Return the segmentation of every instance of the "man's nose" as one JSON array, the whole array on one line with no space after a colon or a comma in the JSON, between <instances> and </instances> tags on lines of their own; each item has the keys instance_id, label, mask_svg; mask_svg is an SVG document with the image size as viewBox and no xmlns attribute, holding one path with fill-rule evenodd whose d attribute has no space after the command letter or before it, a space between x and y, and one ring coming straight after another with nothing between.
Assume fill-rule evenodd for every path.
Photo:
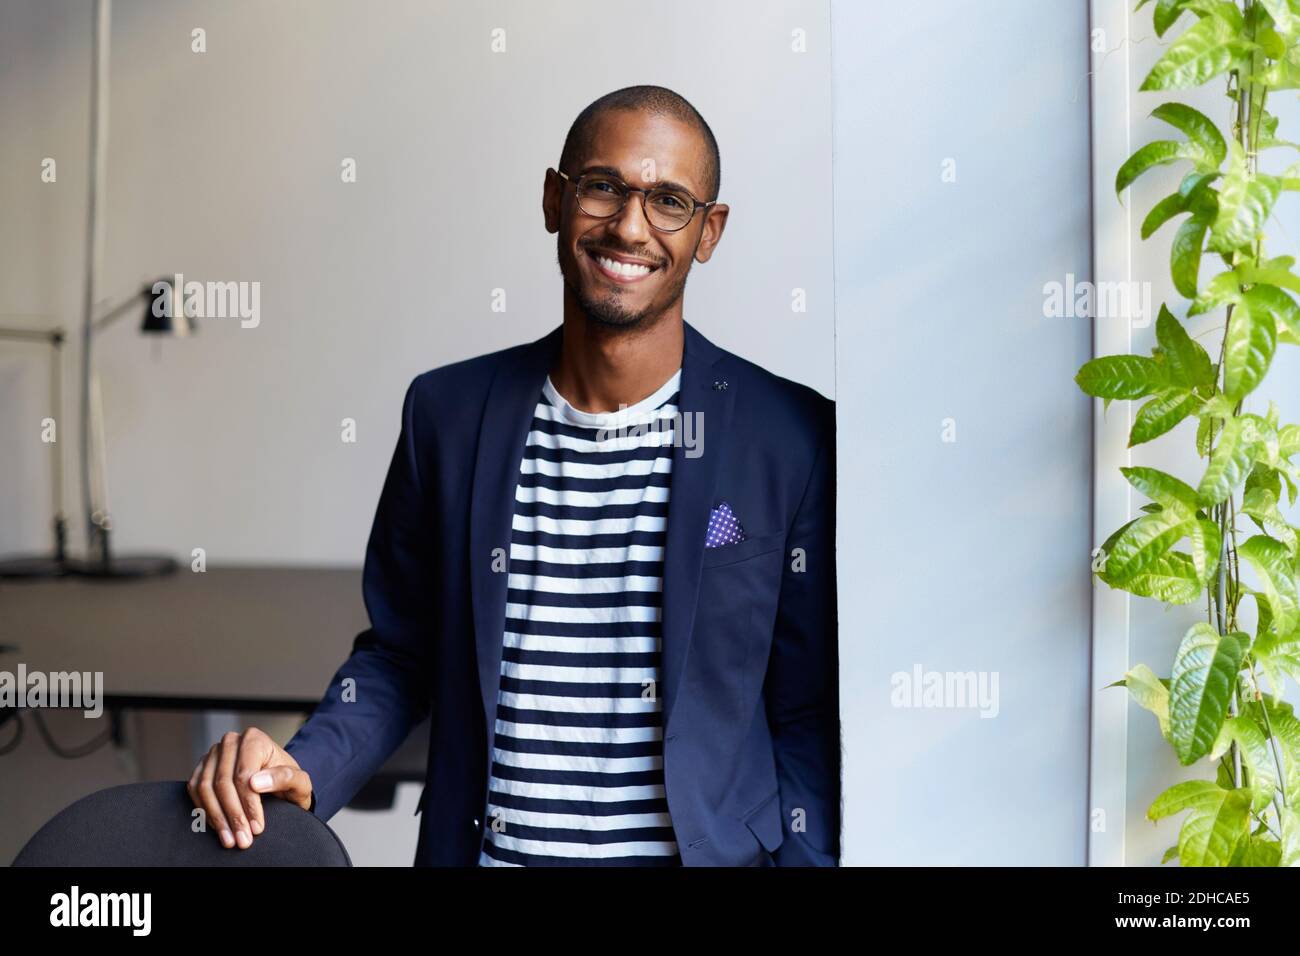
<instances>
[{"instance_id":1,"label":"man's nose","mask_svg":"<svg viewBox=\"0 0 1300 956\"><path fill-rule=\"evenodd\" d=\"M622 210L612 219L611 228L628 245L642 244L648 241L653 231L646 218L642 192L629 192Z\"/></svg>"}]
</instances>

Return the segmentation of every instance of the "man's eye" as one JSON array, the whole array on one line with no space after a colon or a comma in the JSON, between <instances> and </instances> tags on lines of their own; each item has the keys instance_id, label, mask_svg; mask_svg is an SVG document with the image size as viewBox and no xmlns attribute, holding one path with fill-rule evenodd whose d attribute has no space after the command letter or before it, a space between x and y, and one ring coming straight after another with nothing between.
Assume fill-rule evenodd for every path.
<instances>
[{"instance_id":1,"label":"man's eye","mask_svg":"<svg viewBox=\"0 0 1300 956\"><path fill-rule=\"evenodd\" d=\"M654 199L656 203L670 208L684 209L688 208L684 200L672 194L661 194Z\"/></svg>"},{"instance_id":2,"label":"man's eye","mask_svg":"<svg viewBox=\"0 0 1300 956\"><path fill-rule=\"evenodd\" d=\"M588 188L594 191L607 191L615 194L618 190L611 182L605 181L596 181L591 183L590 183Z\"/></svg>"}]
</instances>

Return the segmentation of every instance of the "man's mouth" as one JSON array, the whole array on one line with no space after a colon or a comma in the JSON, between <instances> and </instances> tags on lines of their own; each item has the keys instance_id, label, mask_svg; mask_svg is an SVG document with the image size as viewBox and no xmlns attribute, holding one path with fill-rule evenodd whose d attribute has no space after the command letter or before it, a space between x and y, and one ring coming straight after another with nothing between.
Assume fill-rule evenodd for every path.
<instances>
[{"instance_id":1,"label":"man's mouth","mask_svg":"<svg viewBox=\"0 0 1300 956\"><path fill-rule=\"evenodd\" d=\"M586 252L602 274L613 281L624 284L639 282L657 270L659 266L634 258L587 248Z\"/></svg>"}]
</instances>

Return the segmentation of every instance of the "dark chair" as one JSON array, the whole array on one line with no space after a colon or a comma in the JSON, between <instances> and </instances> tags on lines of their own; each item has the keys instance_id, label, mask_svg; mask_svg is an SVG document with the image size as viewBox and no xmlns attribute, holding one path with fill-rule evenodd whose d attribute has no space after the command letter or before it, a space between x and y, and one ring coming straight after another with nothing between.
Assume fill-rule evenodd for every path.
<instances>
[{"instance_id":1,"label":"dark chair","mask_svg":"<svg viewBox=\"0 0 1300 956\"><path fill-rule=\"evenodd\" d=\"M263 797L266 827L248 849L226 849L212 830L192 832L194 806L182 781L163 781L122 785L98 791L73 803L44 825L21 850L12 866L105 867L158 866L352 866L350 857L336 834L315 815L278 797Z\"/></svg>"}]
</instances>

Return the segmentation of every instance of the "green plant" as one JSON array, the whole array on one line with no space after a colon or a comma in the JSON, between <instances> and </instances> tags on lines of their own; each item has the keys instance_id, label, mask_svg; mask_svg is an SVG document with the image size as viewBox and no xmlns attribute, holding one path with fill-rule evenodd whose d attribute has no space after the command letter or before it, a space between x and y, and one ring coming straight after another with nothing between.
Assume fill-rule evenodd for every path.
<instances>
[{"instance_id":1,"label":"green plant","mask_svg":"<svg viewBox=\"0 0 1300 956\"><path fill-rule=\"evenodd\" d=\"M1278 119L1265 110L1269 91L1300 89L1300 0L1154 0L1154 28L1161 37L1185 16L1192 23L1170 43L1139 89L1195 88L1223 76L1235 115L1226 137L1207 116L1179 102L1164 103L1151 113L1184 136L1143 145L1119 168L1116 194L1157 164L1190 163L1178 191L1155 204L1140 227L1144 240L1176 216L1186 215L1172 239L1170 265L1174 288L1189 301L1188 317L1227 307L1217 363L1162 304L1152 356L1106 355L1085 363L1075 378L1082 390L1105 401L1147 399L1135 416L1128 447L1154 440L1188 418L1197 418L1196 448L1206 467L1196 487L1152 467L1121 468L1125 478L1151 501L1095 551L1094 573L1111 587L1174 604L1191 604L1204 592L1207 619L1190 627L1177 649L1169 680L1138 664L1118 683L1157 718L1161 731L1183 766L1208 758L1216 768L1216 779L1181 782L1162 793L1146 812L1152 821L1186 811L1176 844L1164 854L1184 865L1300 866L1300 719L1281 697L1286 675L1300 681L1300 600L1297 593L1297 531L1279 511L1283 483L1294 506L1300 470L1290 459L1300 451L1300 424L1281 424L1273 401L1264 415L1243 411L1244 400L1262 384L1278 344L1300 345L1300 308L1289 293L1300 291L1292 257L1263 258L1263 228L1282 192L1300 189L1300 163L1275 176L1258 171L1259 151L1300 146L1277 138ZM1253 598L1258 612L1254 636L1242 630L1236 614L1245 597ZM1202 285L1199 278L1204 253L1226 267ZM1259 532L1239 542L1237 520L1248 519ZM1252 567L1258 588L1241 582L1241 561Z\"/></svg>"}]
</instances>

